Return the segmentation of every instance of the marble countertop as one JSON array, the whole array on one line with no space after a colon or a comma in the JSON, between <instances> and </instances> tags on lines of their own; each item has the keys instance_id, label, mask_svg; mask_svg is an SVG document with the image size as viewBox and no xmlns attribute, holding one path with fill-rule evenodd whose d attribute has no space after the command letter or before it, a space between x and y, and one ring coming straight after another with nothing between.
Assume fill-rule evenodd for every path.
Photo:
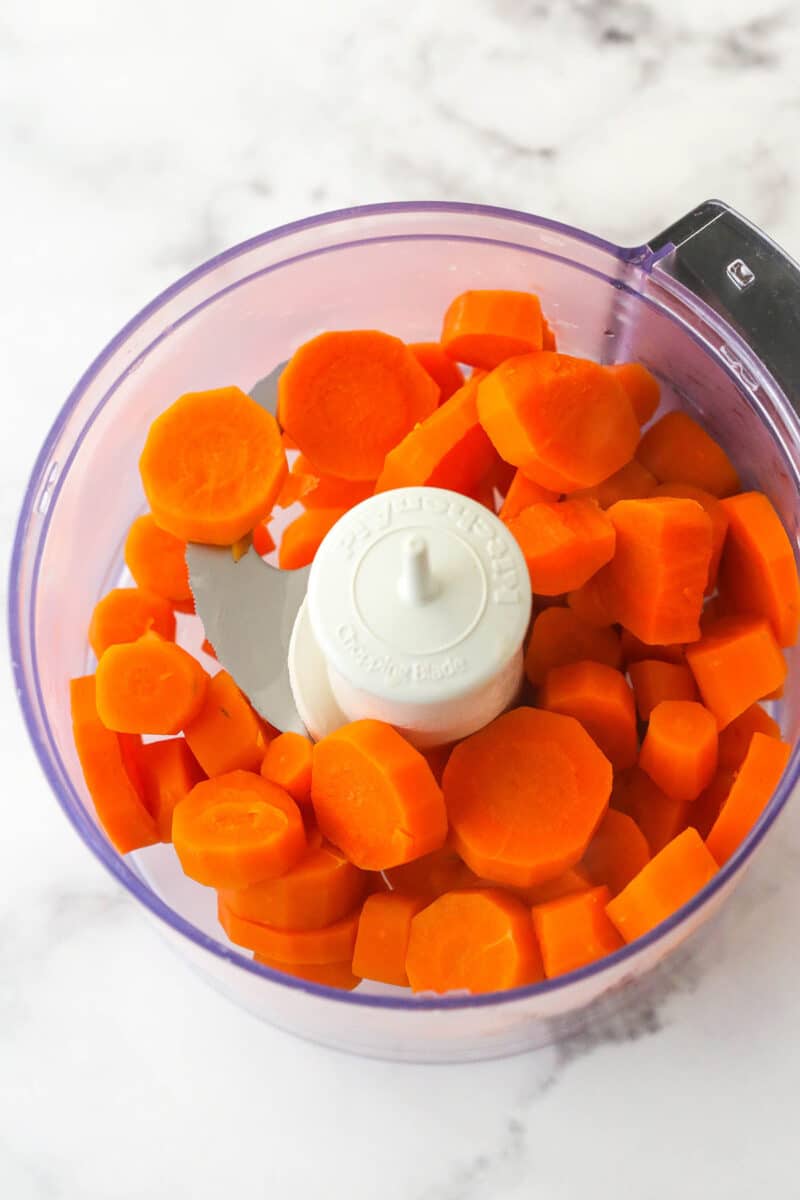
<instances>
[{"instance_id":1,"label":"marble countertop","mask_svg":"<svg viewBox=\"0 0 800 1200\"><path fill-rule=\"evenodd\" d=\"M721 196L800 255L800 11L796 5L724 0L450 0L273 2L5 0L0 10L0 131L3 322L0 361L5 433L0 450L0 539L8 559L16 512L34 455L67 392L93 355L138 308L173 279L226 245L306 213L368 201L408 198L475 200L537 211L630 243L638 243L708 196ZM795 1110L800 1061L800 964L794 942L800 911L800 809L785 815L732 902L715 940L666 999L631 1024L513 1060L455 1068L407 1067L353 1059L294 1040L241 1013L186 972L77 839L56 806L25 737L7 669L0 692L3 819L0 835L0 1195L9 1200L174 1200L267 1195L287 1200L498 1200L642 1197L654 1200L797 1196Z\"/></svg>"}]
</instances>

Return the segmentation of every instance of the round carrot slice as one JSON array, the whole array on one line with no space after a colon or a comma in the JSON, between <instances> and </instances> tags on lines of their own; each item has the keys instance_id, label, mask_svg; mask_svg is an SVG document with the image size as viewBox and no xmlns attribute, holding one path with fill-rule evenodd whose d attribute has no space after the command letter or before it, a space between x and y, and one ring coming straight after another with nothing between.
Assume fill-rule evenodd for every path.
<instances>
[{"instance_id":1,"label":"round carrot slice","mask_svg":"<svg viewBox=\"0 0 800 1200\"><path fill-rule=\"evenodd\" d=\"M208 677L196 660L184 650L152 633L148 633L135 642L115 645L106 650L97 667L96 677L98 714L105 725L116 732L161 735L177 734L197 715L205 699Z\"/></svg>"},{"instance_id":2,"label":"round carrot slice","mask_svg":"<svg viewBox=\"0 0 800 1200\"><path fill-rule=\"evenodd\" d=\"M231 941L253 951L258 955L283 963L320 965L351 961L358 929L359 909L325 928L310 930L283 930L239 917L220 899L218 913L220 922Z\"/></svg>"},{"instance_id":3,"label":"round carrot slice","mask_svg":"<svg viewBox=\"0 0 800 1200\"><path fill-rule=\"evenodd\" d=\"M543 349L543 322L540 302L534 294L519 291L486 289L466 291L452 301L444 317L441 341L450 358L475 367L490 370L509 357Z\"/></svg>"},{"instance_id":4,"label":"round carrot slice","mask_svg":"<svg viewBox=\"0 0 800 1200\"><path fill-rule=\"evenodd\" d=\"M163 597L139 588L118 588L112 590L98 602L94 609L89 628L89 642L98 660L109 646L136 641L151 629L168 641L175 638L175 618L172 608Z\"/></svg>"},{"instance_id":5,"label":"round carrot slice","mask_svg":"<svg viewBox=\"0 0 800 1200\"><path fill-rule=\"evenodd\" d=\"M194 602L189 583L188 568L186 561L186 542L158 527L152 514L148 513L138 518L132 523L126 539L124 552L126 564L139 587L155 593L165 598L179 611L193 611Z\"/></svg>"}]
</instances>

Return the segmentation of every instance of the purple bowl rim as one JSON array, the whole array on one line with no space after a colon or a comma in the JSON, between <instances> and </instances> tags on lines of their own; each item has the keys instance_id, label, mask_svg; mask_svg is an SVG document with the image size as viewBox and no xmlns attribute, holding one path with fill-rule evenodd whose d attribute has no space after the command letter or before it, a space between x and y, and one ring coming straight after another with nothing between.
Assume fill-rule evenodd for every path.
<instances>
[{"instance_id":1,"label":"purple bowl rim","mask_svg":"<svg viewBox=\"0 0 800 1200\"><path fill-rule=\"evenodd\" d=\"M503 207L444 201L407 201L354 206L322 213L279 226L243 241L215 255L177 279L134 315L98 354L78 380L57 415L36 458L22 502L13 544L9 576L8 621L13 677L28 734L45 775L67 819L88 848L116 880L166 926L209 953L271 983L350 1006L416 1012L431 1010L468 1009L507 1004L561 991L606 972L647 950L680 926L722 889L745 865L789 799L800 765L800 747L796 747L776 790L746 840L703 888L666 920L640 938L600 960L559 977L512 990L481 995L407 998L342 992L269 969L204 933L169 907L118 854L87 816L85 828L62 794L62 785L48 747L39 738L20 658L22 615L16 586L27 529L51 451L69 417L93 379L132 334L167 303L205 275L255 249L303 231L349 220L418 212L476 216L514 221L559 233L603 250L620 262L645 264L654 258L646 245L626 248L562 222ZM741 341L731 329L731 338Z\"/></svg>"}]
</instances>

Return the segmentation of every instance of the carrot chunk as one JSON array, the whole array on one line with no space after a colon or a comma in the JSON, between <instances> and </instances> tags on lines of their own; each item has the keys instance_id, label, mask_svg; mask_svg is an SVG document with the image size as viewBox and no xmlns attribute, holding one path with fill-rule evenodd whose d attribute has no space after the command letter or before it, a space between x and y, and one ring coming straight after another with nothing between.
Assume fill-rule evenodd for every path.
<instances>
[{"instance_id":1,"label":"carrot chunk","mask_svg":"<svg viewBox=\"0 0 800 1200\"><path fill-rule=\"evenodd\" d=\"M642 641L628 630L623 629L621 635L621 647L623 664L628 668L634 663L644 660L654 660L678 664L685 664L685 648L682 644L660 645L651 645Z\"/></svg>"},{"instance_id":2,"label":"carrot chunk","mask_svg":"<svg viewBox=\"0 0 800 1200\"><path fill-rule=\"evenodd\" d=\"M606 913L626 942L631 942L644 935L669 917L686 903L709 882L716 872L717 864L694 828L688 828L669 843L648 863L620 894L608 903Z\"/></svg>"},{"instance_id":3,"label":"carrot chunk","mask_svg":"<svg viewBox=\"0 0 800 1200\"><path fill-rule=\"evenodd\" d=\"M579 588L614 556L615 530L610 520L593 501L570 499L564 501L531 505L506 522L521 548L527 564L533 592L545 595L558 595Z\"/></svg>"},{"instance_id":4,"label":"carrot chunk","mask_svg":"<svg viewBox=\"0 0 800 1200\"><path fill-rule=\"evenodd\" d=\"M451 990L464 989L477 994L514 988L542 980L543 970L529 909L512 895L490 888L450 892L440 897L412 919L405 969L414 992L429 991L444 993Z\"/></svg>"},{"instance_id":5,"label":"carrot chunk","mask_svg":"<svg viewBox=\"0 0 800 1200\"><path fill-rule=\"evenodd\" d=\"M353 972L349 960L336 963L312 964L283 963L263 955L255 954L254 961L285 974L317 984L323 985L337 990L352 991L362 982Z\"/></svg>"},{"instance_id":6,"label":"carrot chunk","mask_svg":"<svg viewBox=\"0 0 800 1200\"><path fill-rule=\"evenodd\" d=\"M208 677L194 658L175 644L163 640L151 631L137 641L111 646L105 651L97 667L96 682L97 711L105 725L116 732L171 735L179 732L194 719L204 702Z\"/></svg>"},{"instance_id":7,"label":"carrot chunk","mask_svg":"<svg viewBox=\"0 0 800 1200\"><path fill-rule=\"evenodd\" d=\"M692 801L709 784L717 768L718 754L718 738L716 722L712 713L697 702L665 700L657 704L651 713L638 764L666 795L677 801Z\"/></svg>"},{"instance_id":8,"label":"carrot chunk","mask_svg":"<svg viewBox=\"0 0 800 1200\"><path fill-rule=\"evenodd\" d=\"M536 615L526 653L525 666L528 679L535 686L542 684L548 672L554 668L570 663L590 660L616 669L621 665L621 652L620 637L613 628L597 628L585 622L569 608L551 607Z\"/></svg>"},{"instance_id":9,"label":"carrot chunk","mask_svg":"<svg viewBox=\"0 0 800 1200\"><path fill-rule=\"evenodd\" d=\"M744 616L722 618L710 626L704 637L686 650L687 660L694 676L704 703L716 717L721 730L753 704L782 686L787 672L786 662L774 638L770 624L766 619Z\"/></svg>"},{"instance_id":10,"label":"carrot chunk","mask_svg":"<svg viewBox=\"0 0 800 1200\"><path fill-rule=\"evenodd\" d=\"M253 548L258 555L265 557L272 553L276 547L266 522L261 522L252 530L252 542Z\"/></svg>"},{"instance_id":11,"label":"carrot chunk","mask_svg":"<svg viewBox=\"0 0 800 1200\"><path fill-rule=\"evenodd\" d=\"M267 745L260 718L228 673L220 670L209 682L202 708L184 730L188 745L208 776L218 776L234 770L258 771L263 761Z\"/></svg>"},{"instance_id":12,"label":"carrot chunk","mask_svg":"<svg viewBox=\"0 0 800 1200\"><path fill-rule=\"evenodd\" d=\"M298 733L289 731L281 734L268 744L261 768L262 775L287 791L298 804L305 805L310 804L313 745L309 739Z\"/></svg>"},{"instance_id":13,"label":"carrot chunk","mask_svg":"<svg viewBox=\"0 0 800 1200\"><path fill-rule=\"evenodd\" d=\"M660 402L660 387L655 376L641 364L634 362L610 365L606 368L623 388L628 396L640 426L646 424L655 414Z\"/></svg>"},{"instance_id":14,"label":"carrot chunk","mask_svg":"<svg viewBox=\"0 0 800 1200\"><path fill-rule=\"evenodd\" d=\"M601 570L578 589L571 591L567 594L567 604L570 610L585 623L596 628L606 628L617 623L614 601L608 570Z\"/></svg>"},{"instance_id":15,"label":"carrot chunk","mask_svg":"<svg viewBox=\"0 0 800 1200\"><path fill-rule=\"evenodd\" d=\"M439 387L439 404L444 403L465 384L463 373L439 342L421 342L419 343L410 343L408 347L416 359Z\"/></svg>"},{"instance_id":16,"label":"carrot chunk","mask_svg":"<svg viewBox=\"0 0 800 1200\"><path fill-rule=\"evenodd\" d=\"M529 906L546 902L577 893L589 890L592 886L592 881L582 866L576 866L545 882L523 889L514 889L515 894Z\"/></svg>"},{"instance_id":17,"label":"carrot chunk","mask_svg":"<svg viewBox=\"0 0 800 1200\"><path fill-rule=\"evenodd\" d=\"M295 570L310 564L323 540L343 514L343 510L338 508L332 509L312 508L303 513L283 529L277 559L282 570Z\"/></svg>"},{"instance_id":18,"label":"carrot chunk","mask_svg":"<svg viewBox=\"0 0 800 1200\"><path fill-rule=\"evenodd\" d=\"M280 929L239 916L220 898L218 906L218 918L229 939L236 944L254 951L260 961L270 960L291 965L315 965L338 964L351 961L357 932L359 914L357 910L328 926L318 929Z\"/></svg>"},{"instance_id":19,"label":"carrot chunk","mask_svg":"<svg viewBox=\"0 0 800 1200\"><path fill-rule=\"evenodd\" d=\"M721 505L730 523L720 570L720 587L732 612L765 616L770 622L779 645L785 647L793 645L797 639L800 619L800 586L796 564L790 541L781 521L767 497L757 492L747 492L724 500Z\"/></svg>"},{"instance_id":20,"label":"carrot chunk","mask_svg":"<svg viewBox=\"0 0 800 1200\"><path fill-rule=\"evenodd\" d=\"M536 296L526 292L495 290L473 290L464 292L453 300L445 314L441 338L442 345L451 359L479 368L490 370L509 358L542 349L543 335L541 306Z\"/></svg>"},{"instance_id":21,"label":"carrot chunk","mask_svg":"<svg viewBox=\"0 0 800 1200\"><path fill-rule=\"evenodd\" d=\"M729 859L748 835L767 805L785 769L791 750L789 744L757 732L753 736L744 760L707 838L708 849L721 866Z\"/></svg>"},{"instance_id":22,"label":"carrot chunk","mask_svg":"<svg viewBox=\"0 0 800 1200\"><path fill-rule=\"evenodd\" d=\"M593 487L573 493L573 498L593 500L604 510L621 500L649 498L657 489L657 481L636 459L632 460L608 478Z\"/></svg>"},{"instance_id":23,"label":"carrot chunk","mask_svg":"<svg viewBox=\"0 0 800 1200\"><path fill-rule=\"evenodd\" d=\"M194 786L206 777L184 738L176 737L153 742L141 747L138 754L138 768L142 779L144 803L154 819L162 842L168 843L172 841L172 819L176 805L187 796Z\"/></svg>"},{"instance_id":24,"label":"carrot chunk","mask_svg":"<svg viewBox=\"0 0 800 1200\"><path fill-rule=\"evenodd\" d=\"M426 898L393 891L368 897L361 911L353 957L353 972L361 977L392 985L404 987L409 985L405 962L410 937L412 918L426 906Z\"/></svg>"},{"instance_id":25,"label":"carrot chunk","mask_svg":"<svg viewBox=\"0 0 800 1200\"><path fill-rule=\"evenodd\" d=\"M165 640L174 640L176 623L172 606L162 597L138 588L115 588L103 597L94 608L87 638L98 660L109 646L136 641L151 629Z\"/></svg>"},{"instance_id":26,"label":"carrot chunk","mask_svg":"<svg viewBox=\"0 0 800 1200\"><path fill-rule=\"evenodd\" d=\"M777 721L766 713L760 705L753 704L724 728L719 735L719 766L736 770L741 766L745 758L754 734L758 732L777 739L781 737L780 727Z\"/></svg>"},{"instance_id":27,"label":"carrot chunk","mask_svg":"<svg viewBox=\"0 0 800 1200\"><path fill-rule=\"evenodd\" d=\"M711 494L698 487L683 483L667 483L657 486L651 495L655 497L668 497L693 500L700 504L709 516L711 523L711 554L705 592L708 596L715 590L721 557L728 530L728 517L721 501Z\"/></svg>"},{"instance_id":28,"label":"carrot chunk","mask_svg":"<svg viewBox=\"0 0 800 1200\"><path fill-rule=\"evenodd\" d=\"M668 700L695 701L699 698L693 675L685 663L678 664L644 659L631 664L628 669L635 696L638 713L643 721L649 720L652 711L660 702Z\"/></svg>"},{"instance_id":29,"label":"carrot chunk","mask_svg":"<svg viewBox=\"0 0 800 1200\"><path fill-rule=\"evenodd\" d=\"M638 749L636 714L633 693L622 673L602 663L582 661L553 668L547 675L539 694L539 705L548 711L574 717L581 724L616 770L632 766L636 760Z\"/></svg>"},{"instance_id":30,"label":"carrot chunk","mask_svg":"<svg viewBox=\"0 0 800 1200\"><path fill-rule=\"evenodd\" d=\"M686 825L695 828L703 839L707 839L708 835L716 820L736 778L736 771L728 767L720 766L708 786L689 807L686 818Z\"/></svg>"},{"instance_id":31,"label":"carrot chunk","mask_svg":"<svg viewBox=\"0 0 800 1200\"><path fill-rule=\"evenodd\" d=\"M612 896L607 886L601 886L589 890L534 906L532 910L533 923L540 949L545 975L551 978L576 970L620 949L624 942L604 911Z\"/></svg>"},{"instance_id":32,"label":"carrot chunk","mask_svg":"<svg viewBox=\"0 0 800 1200\"><path fill-rule=\"evenodd\" d=\"M724 497L739 490L739 478L726 453L695 420L682 411L673 411L660 418L643 436L636 453L637 458L661 482L679 482L694 485L717 497Z\"/></svg>"},{"instance_id":33,"label":"carrot chunk","mask_svg":"<svg viewBox=\"0 0 800 1200\"><path fill-rule=\"evenodd\" d=\"M158 526L152 514L148 513L138 518L132 523L126 539L124 551L125 562L138 587L158 595L169 601L172 607L180 611L193 611L194 603L189 583L185 541L175 537Z\"/></svg>"},{"instance_id":34,"label":"carrot chunk","mask_svg":"<svg viewBox=\"0 0 800 1200\"><path fill-rule=\"evenodd\" d=\"M385 874L393 889L432 900L446 892L466 888L477 883L479 879L450 846L446 845L440 849L407 863L386 870Z\"/></svg>"},{"instance_id":35,"label":"carrot chunk","mask_svg":"<svg viewBox=\"0 0 800 1200\"><path fill-rule=\"evenodd\" d=\"M355 481L337 478L333 476L320 476L314 470L308 478L310 485L299 500L305 509L329 509L348 510L373 494L374 488L372 481Z\"/></svg>"},{"instance_id":36,"label":"carrot chunk","mask_svg":"<svg viewBox=\"0 0 800 1200\"><path fill-rule=\"evenodd\" d=\"M646 838L651 854L656 854L682 830L686 823L689 806L687 801L674 799L666 795L640 767L636 766L627 771L618 772L615 778L611 801L613 808L631 816Z\"/></svg>"},{"instance_id":37,"label":"carrot chunk","mask_svg":"<svg viewBox=\"0 0 800 1200\"><path fill-rule=\"evenodd\" d=\"M540 486L517 469L513 476L499 513L500 519L507 523L511 518L518 516L525 508L538 503L552 503L558 500L558 494Z\"/></svg>"},{"instance_id":38,"label":"carrot chunk","mask_svg":"<svg viewBox=\"0 0 800 1200\"><path fill-rule=\"evenodd\" d=\"M589 845L581 864L595 886L607 886L612 896L618 894L643 867L650 860L650 848L645 836L631 816L615 809L609 808Z\"/></svg>"}]
</instances>

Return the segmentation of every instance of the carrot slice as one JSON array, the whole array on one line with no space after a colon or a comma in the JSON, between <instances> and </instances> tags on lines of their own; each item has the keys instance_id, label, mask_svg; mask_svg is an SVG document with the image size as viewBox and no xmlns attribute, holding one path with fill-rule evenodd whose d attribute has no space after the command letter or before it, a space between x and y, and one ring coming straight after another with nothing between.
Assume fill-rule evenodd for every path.
<instances>
[{"instance_id":1,"label":"carrot slice","mask_svg":"<svg viewBox=\"0 0 800 1200\"><path fill-rule=\"evenodd\" d=\"M593 883L582 866L576 866L545 882L523 889L514 889L516 895L530 906L537 904L544 903L569 895L589 890Z\"/></svg>"},{"instance_id":2,"label":"carrot slice","mask_svg":"<svg viewBox=\"0 0 800 1200\"><path fill-rule=\"evenodd\" d=\"M541 952L545 976L551 978L576 970L621 948L624 942L604 911L612 895L607 886L601 886L589 890L534 906L532 910L533 924Z\"/></svg>"},{"instance_id":3,"label":"carrot slice","mask_svg":"<svg viewBox=\"0 0 800 1200\"><path fill-rule=\"evenodd\" d=\"M666 845L606 907L607 914L626 942L631 942L644 935L669 917L686 903L710 881L716 872L718 866L694 828L688 828Z\"/></svg>"},{"instance_id":4,"label":"carrot slice","mask_svg":"<svg viewBox=\"0 0 800 1200\"><path fill-rule=\"evenodd\" d=\"M273 552L276 547L266 522L261 522L252 530L252 542L253 548L258 555L265 557Z\"/></svg>"},{"instance_id":5,"label":"carrot slice","mask_svg":"<svg viewBox=\"0 0 800 1200\"><path fill-rule=\"evenodd\" d=\"M250 531L271 510L287 474L286 457L275 418L236 386L183 395L151 424L139 465L145 492L157 524L177 538L211 544L230 545Z\"/></svg>"},{"instance_id":6,"label":"carrot slice","mask_svg":"<svg viewBox=\"0 0 800 1200\"><path fill-rule=\"evenodd\" d=\"M623 388L628 396L640 426L646 424L655 414L660 402L660 387L657 379L646 367L635 362L610 365L606 368Z\"/></svg>"},{"instance_id":7,"label":"carrot slice","mask_svg":"<svg viewBox=\"0 0 800 1200\"><path fill-rule=\"evenodd\" d=\"M349 960L338 963L312 964L287 964L263 955L255 954L254 961L288 975L338 990L352 991L362 982L353 972Z\"/></svg>"},{"instance_id":8,"label":"carrot slice","mask_svg":"<svg viewBox=\"0 0 800 1200\"><path fill-rule=\"evenodd\" d=\"M621 645L623 664L628 668L634 663L644 660L654 660L678 664L685 664L685 648L682 644L659 645L651 645L642 641L628 630L623 629L621 635Z\"/></svg>"},{"instance_id":9,"label":"carrot slice","mask_svg":"<svg viewBox=\"0 0 800 1200\"><path fill-rule=\"evenodd\" d=\"M173 842L185 873L199 882L217 888L239 889L283 875L304 855L307 843L301 815L294 801L281 789L251 772L238 770L198 783L174 809L172 826Z\"/></svg>"},{"instance_id":10,"label":"carrot slice","mask_svg":"<svg viewBox=\"0 0 800 1200\"><path fill-rule=\"evenodd\" d=\"M406 345L398 339L375 330L322 333L298 349L281 375L279 386L279 420L321 474L352 480L374 480L380 474L386 454L418 423L431 414L439 403L439 388Z\"/></svg>"},{"instance_id":11,"label":"carrot slice","mask_svg":"<svg viewBox=\"0 0 800 1200\"><path fill-rule=\"evenodd\" d=\"M393 889L432 900L446 892L466 888L477 883L479 879L450 846L446 845L440 849L415 860L387 870L385 874Z\"/></svg>"},{"instance_id":12,"label":"carrot slice","mask_svg":"<svg viewBox=\"0 0 800 1200\"><path fill-rule=\"evenodd\" d=\"M569 592L567 596L567 604L570 610L585 623L596 628L607 628L617 622L608 572L603 569L579 588Z\"/></svg>"},{"instance_id":13,"label":"carrot slice","mask_svg":"<svg viewBox=\"0 0 800 1200\"><path fill-rule=\"evenodd\" d=\"M769 622L762 618L742 616L723 618L711 625L700 642L686 648L686 656L704 703L713 713L721 730L752 705L782 686L787 674L786 662L775 640Z\"/></svg>"},{"instance_id":14,"label":"carrot slice","mask_svg":"<svg viewBox=\"0 0 800 1200\"><path fill-rule=\"evenodd\" d=\"M261 774L287 791L298 804L305 805L310 804L313 745L309 739L298 733L289 731L281 734L268 744L261 767Z\"/></svg>"},{"instance_id":15,"label":"carrot slice","mask_svg":"<svg viewBox=\"0 0 800 1200\"><path fill-rule=\"evenodd\" d=\"M711 553L706 590L707 595L715 590L721 557L728 530L729 521L723 503L709 492L690 484L672 482L658 485L652 493L653 497L668 497L694 500L702 506L711 520Z\"/></svg>"},{"instance_id":16,"label":"carrot slice","mask_svg":"<svg viewBox=\"0 0 800 1200\"><path fill-rule=\"evenodd\" d=\"M303 513L283 529L277 559L282 570L295 570L306 566L312 562L321 543L342 515L345 509L319 509L313 508Z\"/></svg>"},{"instance_id":17,"label":"carrot slice","mask_svg":"<svg viewBox=\"0 0 800 1200\"><path fill-rule=\"evenodd\" d=\"M404 863L442 847L447 834L447 816L441 791L424 757L390 726L375 720L362 720L346 725L324 738L315 746L312 773L312 801L318 824L324 836L341 848L354 864L365 869L383 870Z\"/></svg>"},{"instance_id":18,"label":"carrot slice","mask_svg":"<svg viewBox=\"0 0 800 1200\"><path fill-rule=\"evenodd\" d=\"M738 770L745 758L754 734L758 732L777 739L781 738L781 731L778 722L764 711L760 705L753 704L724 728L719 735L719 767Z\"/></svg>"},{"instance_id":19,"label":"carrot slice","mask_svg":"<svg viewBox=\"0 0 800 1200\"><path fill-rule=\"evenodd\" d=\"M132 523L125 542L124 555L126 564L138 586L146 591L162 596L178 611L194 611L194 602L189 583L188 569L185 556L187 544L159 527L152 514L148 513L138 518Z\"/></svg>"},{"instance_id":20,"label":"carrot slice","mask_svg":"<svg viewBox=\"0 0 800 1200\"><path fill-rule=\"evenodd\" d=\"M635 456L661 482L679 482L694 485L717 497L727 496L739 490L739 478L726 453L695 420L682 411L673 411L660 418L643 436Z\"/></svg>"},{"instance_id":21,"label":"carrot slice","mask_svg":"<svg viewBox=\"0 0 800 1200\"><path fill-rule=\"evenodd\" d=\"M620 638L616 631L610 627L598 628L588 624L569 608L551 607L538 614L534 621L525 659L525 668L528 679L535 686L542 684L548 672L554 668L570 663L590 660L616 669L621 665L621 649Z\"/></svg>"},{"instance_id":22,"label":"carrot slice","mask_svg":"<svg viewBox=\"0 0 800 1200\"><path fill-rule=\"evenodd\" d=\"M634 692L638 713L643 721L649 720L652 710L664 700L695 701L699 698L693 675L685 663L678 664L644 659L631 664L628 669Z\"/></svg>"},{"instance_id":23,"label":"carrot slice","mask_svg":"<svg viewBox=\"0 0 800 1200\"><path fill-rule=\"evenodd\" d=\"M177 737L153 742L142 746L138 755L138 767L142 778L144 803L156 822L161 842L172 842L172 819L176 805L187 796L194 786L205 778L205 774L190 749L185 739Z\"/></svg>"},{"instance_id":24,"label":"carrot slice","mask_svg":"<svg viewBox=\"0 0 800 1200\"><path fill-rule=\"evenodd\" d=\"M171 605L162 597L139 588L115 588L103 597L94 608L88 632L88 640L98 660L109 646L136 641L151 629L167 641L175 638L175 618Z\"/></svg>"},{"instance_id":25,"label":"carrot slice","mask_svg":"<svg viewBox=\"0 0 800 1200\"><path fill-rule=\"evenodd\" d=\"M107 728L123 733L160 734L176 734L194 719L204 702L208 677L194 658L175 644L163 640L151 631L135 642L119 644L108 648L98 663L96 678L97 711Z\"/></svg>"},{"instance_id":26,"label":"carrot slice","mask_svg":"<svg viewBox=\"0 0 800 1200\"><path fill-rule=\"evenodd\" d=\"M615 530L610 520L593 501L569 499L560 502L533 504L506 522L521 548L527 564L533 592L546 595L557 595L579 588L614 556Z\"/></svg>"},{"instance_id":27,"label":"carrot slice","mask_svg":"<svg viewBox=\"0 0 800 1200\"><path fill-rule=\"evenodd\" d=\"M593 500L604 510L621 500L648 498L656 491L657 483L654 476L635 459L633 459L608 478L595 486L573 493L573 498L580 499Z\"/></svg>"},{"instance_id":28,"label":"carrot slice","mask_svg":"<svg viewBox=\"0 0 800 1200\"><path fill-rule=\"evenodd\" d=\"M589 845L581 865L596 886L607 885L612 896L618 894L651 858L648 840L630 815L610 807Z\"/></svg>"},{"instance_id":29,"label":"carrot slice","mask_svg":"<svg viewBox=\"0 0 800 1200\"><path fill-rule=\"evenodd\" d=\"M202 708L184 730L187 743L207 775L216 776L235 770L258 771L264 758L268 742L263 730L260 718L228 673L220 670L209 682Z\"/></svg>"},{"instance_id":30,"label":"carrot slice","mask_svg":"<svg viewBox=\"0 0 800 1200\"><path fill-rule=\"evenodd\" d=\"M324 965L351 961L357 932L359 914L358 910L321 929L285 930L279 929L238 916L220 898L218 906L219 921L231 941L256 953L260 960L268 959L292 965Z\"/></svg>"},{"instance_id":31,"label":"carrot slice","mask_svg":"<svg viewBox=\"0 0 800 1200\"><path fill-rule=\"evenodd\" d=\"M512 359L491 372L479 385L478 408L481 422L502 457L517 466L538 483L557 492L571 492L596 485L621 468L633 457L639 438L639 427L626 393L606 369L589 361L550 352Z\"/></svg>"},{"instance_id":32,"label":"carrot slice","mask_svg":"<svg viewBox=\"0 0 800 1200\"><path fill-rule=\"evenodd\" d=\"M409 984L405 964L413 917L425 907L427 900L422 897L393 891L368 897L361 911L353 957L353 971L361 977L405 988Z\"/></svg>"},{"instance_id":33,"label":"carrot slice","mask_svg":"<svg viewBox=\"0 0 800 1200\"><path fill-rule=\"evenodd\" d=\"M780 780L789 758L791 747L786 743L758 732L753 735L745 758L707 838L708 849L720 865L728 861L748 835L767 805Z\"/></svg>"},{"instance_id":34,"label":"carrot slice","mask_svg":"<svg viewBox=\"0 0 800 1200\"><path fill-rule=\"evenodd\" d=\"M576 718L616 769L623 769L632 766L636 760L638 748L636 713L632 690L621 672L600 662L580 661L553 668L547 675L539 693L538 702L543 709Z\"/></svg>"},{"instance_id":35,"label":"carrot slice","mask_svg":"<svg viewBox=\"0 0 800 1200\"><path fill-rule=\"evenodd\" d=\"M686 818L686 824L696 829L701 837L706 840L736 779L736 771L728 767L720 766L708 786L689 807Z\"/></svg>"},{"instance_id":36,"label":"carrot slice","mask_svg":"<svg viewBox=\"0 0 800 1200\"><path fill-rule=\"evenodd\" d=\"M440 993L462 988L477 994L523 986L543 979L543 969L529 911L521 901L507 893L490 888L448 892L413 917L405 967L414 992L429 991Z\"/></svg>"},{"instance_id":37,"label":"carrot slice","mask_svg":"<svg viewBox=\"0 0 800 1200\"><path fill-rule=\"evenodd\" d=\"M552 503L558 500L558 494L540 486L517 469L510 484L499 513L501 520L507 522L521 513L525 508L538 503Z\"/></svg>"},{"instance_id":38,"label":"carrot slice","mask_svg":"<svg viewBox=\"0 0 800 1200\"><path fill-rule=\"evenodd\" d=\"M464 385L464 377L462 371L438 342L409 343L408 348L420 364L432 378L439 388L439 404L444 403Z\"/></svg>"},{"instance_id":39,"label":"carrot slice","mask_svg":"<svg viewBox=\"0 0 800 1200\"><path fill-rule=\"evenodd\" d=\"M310 477L311 485L301 498L301 504L307 509L333 509L348 510L372 495L374 491L374 484L370 481L352 481L329 476L319 476L314 474Z\"/></svg>"},{"instance_id":40,"label":"carrot slice","mask_svg":"<svg viewBox=\"0 0 800 1200\"><path fill-rule=\"evenodd\" d=\"M96 679L92 675L70 680L70 696L73 737L87 787L91 796L99 822L116 849L122 854L159 842L159 835L155 822L133 780L126 769L122 738L105 727L98 715L96 704Z\"/></svg>"},{"instance_id":41,"label":"carrot slice","mask_svg":"<svg viewBox=\"0 0 800 1200\"><path fill-rule=\"evenodd\" d=\"M367 890L368 876L350 863L337 848L311 835L308 852L291 869L281 876L242 889L221 891L220 897L230 911L243 918L280 929L306 930L326 927L342 919L360 903Z\"/></svg>"},{"instance_id":42,"label":"carrot slice","mask_svg":"<svg viewBox=\"0 0 800 1200\"><path fill-rule=\"evenodd\" d=\"M529 887L559 875L580 860L608 804L612 780L611 765L579 723L569 716L523 707L505 713L454 748L444 773L443 788L451 824L453 844L464 860L480 877L517 887Z\"/></svg>"},{"instance_id":43,"label":"carrot slice","mask_svg":"<svg viewBox=\"0 0 800 1200\"><path fill-rule=\"evenodd\" d=\"M497 290L470 290L453 299L444 317L441 342L447 354L454 360L476 367L491 370L508 358L542 349L543 335L541 306L537 297L531 293Z\"/></svg>"},{"instance_id":44,"label":"carrot slice","mask_svg":"<svg viewBox=\"0 0 800 1200\"><path fill-rule=\"evenodd\" d=\"M285 477L275 502L276 507L283 509L289 508L304 498L306 494L314 488L314 477L302 474L294 469L295 463Z\"/></svg>"},{"instance_id":45,"label":"carrot slice","mask_svg":"<svg viewBox=\"0 0 800 1200\"><path fill-rule=\"evenodd\" d=\"M652 854L656 854L682 830L686 824L689 807L688 801L673 799L665 794L639 766L616 774L611 800L613 808L630 816L644 834Z\"/></svg>"},{"instance_id":46,"label":"carrot slice","mask_svg":"<svg viewBox=\"0 0 800 1200\"><path fill-rule=\"evenodd\" d=\"M729 526L720 572L720 586L731 611L764 616L769 619L779 645L785 647L793 645L797 639L800 619L800 588L796 563L789 538L775 510L766 496L757 492L748 492L723 500L722 507L728 518Z\"/></svg>"},{"instance_id":47,"label":"carrot slice","mask_svg":"<svg viewBox=\"0 0 800 1200\"><path fill-rule=\"evenodd\" d=\"M666 700L657 704L651 713L638 764L666 795L678 801L692 801L709 784L717 768L718 756L718 739L716 722L712 713L698 702Z\"/></svg>"}]
</instances>

